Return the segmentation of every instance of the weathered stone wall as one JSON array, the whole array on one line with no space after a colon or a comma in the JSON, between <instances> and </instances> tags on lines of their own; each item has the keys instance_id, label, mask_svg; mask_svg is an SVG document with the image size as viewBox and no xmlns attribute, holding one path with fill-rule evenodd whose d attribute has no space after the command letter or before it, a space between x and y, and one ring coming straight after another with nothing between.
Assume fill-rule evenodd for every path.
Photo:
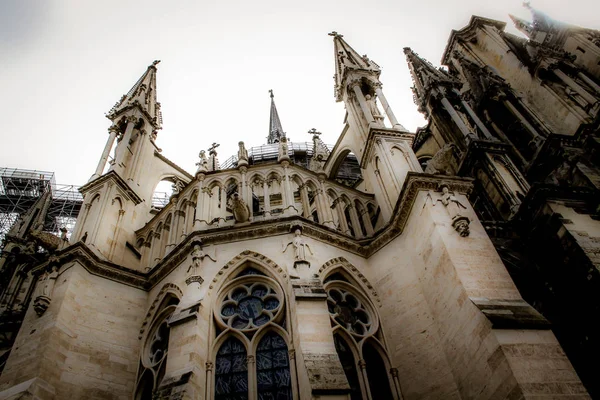
<instances>
[{"instance_id":1,"label":"weathered stone wall","mask_svg":"<svg viewBox=\"0 0 600 400\"><path fill-rule=\"evenodd\" d=\"M37 392L40 399L68 398L79 399L129 399L132 394L139 355L139 342L137 337L147 296L145 292L91 275L75 262L63 266L60 271L48 310L39 318L30 307L0 381L1 388L5 389L34 378L45 383L46 387L42 392L35 388L24 389Z\"/></svg>"}]
</instances>

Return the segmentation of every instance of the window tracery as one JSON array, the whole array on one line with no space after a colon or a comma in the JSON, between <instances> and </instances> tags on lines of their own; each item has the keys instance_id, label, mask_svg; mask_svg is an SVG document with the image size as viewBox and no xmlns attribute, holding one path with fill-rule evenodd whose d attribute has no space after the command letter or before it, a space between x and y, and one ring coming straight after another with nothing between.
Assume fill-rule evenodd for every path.
<instances>
[{"instance_id":1,"label":"window tracery","mask_svg":"<svg viewBox=\"0 0 600 400\"><path fill-rule=\"evenodd\" d=\"M238 400L251 398L261 400L279 399L284 400L293 399L291 364L289 352L288 338L285 333L286 322L283 290L276 281L267 276L258 268L249 265L221 290L214 308L215 322L217 326L218 342L222 343L218 349L215 358L214 396L216 400L227 399ZM249 340L239 340L245 336ZM255 392L257 396L251 395L251 391Z\"/></svg>"},{"instance_id":2,"label":"window tracery","mask_svg":"<svg viewBox=\"0 0 600 400\"><path fill-rule=\"evenodd\" d=\"M352 400L367 398L374 400L385 399L396 399L401 396L391 389L395 387L386 362L385 348L383 334L380 328L377 312L353 280L344 274L341 270L336 270L324 279L324 288L327 294L327 304L333 330L335 348L340 360L345 374L351 389L350 396Z\"/></svg>"}]
</instances>

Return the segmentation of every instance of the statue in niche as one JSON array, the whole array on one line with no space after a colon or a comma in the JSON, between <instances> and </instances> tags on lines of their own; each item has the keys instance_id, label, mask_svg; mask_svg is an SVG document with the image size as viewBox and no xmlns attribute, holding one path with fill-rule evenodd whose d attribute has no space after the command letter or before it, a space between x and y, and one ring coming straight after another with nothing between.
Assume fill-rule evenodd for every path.
<instances>
[{"instance_id":1,"label":"statue in niche","mask_svg":"<svg viewBox=\"0 0 600 400\"><path fill-rule=\"evenodd\" d=\"M234 193L230 200L231 208L236 222L240 223L247 222L250 217L250 210L247 204L241 197L238 193Z\"/></svg>"},{"instance_id":2,"label":"statue in niche","mask_svg":"<svg viewBox=\"0 0 600 400\"><path fill-rule=\"evenodd\" d=\"M447 210L451 218L452 225L462 238L470 234L469 226L470 222L469 218L463 215L462 216L462 211L467 209L449 190L448 186L445 185L441 187L441 195L435 202L441 202Z\"/></svg>"},{"instance_id":3,"label":"statue in niche","mask_svg":"<svg viewBox=\"0 0 600 400\"><path fill-rule=\"evenodd\" d=\"M306 249L312 255L314 255L310 248L308 244L304 242L301 234L301 230L298 226L294 230L294 237L292 241L288 243L284 248L282 252L285 253L285 252L291 244L294 249L294 255L295 265L299 262L306 262Z\"/></svg>"},{"instance_id":4,"label":"statue in niche","mask_svg":"<svg viewBox=\"0 0 600 400\"><path fill-rule=\"evenodd\" d=\"M365 97L366 100L368 105L369 105L369 109L376 123L383 125L383 122L384 118L381 114L378 108L376 103L376 99L374 98L369 94L368 93Z\"/></svg>"},{"instance_id":5,"label":"statue in niche","mask_svg":"<svg viewBox=\"0 0 600 400\"><path fill-rule=\"evenodd\" d=\"M58 266L53 265L49 271L47 270L41 277L39 283L40 287L38 296L35 298L33 307L39 317L46 311L50 304L53 291L58 275Z\"/></svg>"}]
</instances>

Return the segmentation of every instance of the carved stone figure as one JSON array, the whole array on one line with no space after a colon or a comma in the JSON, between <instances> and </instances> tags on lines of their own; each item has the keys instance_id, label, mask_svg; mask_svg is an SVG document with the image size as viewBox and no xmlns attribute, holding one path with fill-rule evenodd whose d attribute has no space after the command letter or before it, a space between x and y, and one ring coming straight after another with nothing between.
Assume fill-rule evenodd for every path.
<instances>
[{"instance_id":1,"label":"carved stone figure","mask_svg":"<svg viewBox=\"0 0 600 400\"><path fill-rule=\"evenodd\" d=\"M370 111L375 121L376 122L383 125L383 122L384 118L381 114L377 106L376 101L375 99L371 97L368 93L365 97L365 98L369 106Z\"/></svg>"},{"instance_id":2,"label":"carved stone figure","mask_svg":"<svg viewBox=\"0 0 600 400\"><path fill-rule=\"evenodd\" d=\"M283 135L280 139L279 146L279 151L278 162L289 160L288 151L289 146L288 148L287 138Z\"/></svg>"},{"instance_id":3,"label":"carved stone figure","mask_svg":"<svg viewBox=\"0 0 600 400\"><path fill-rule=\"evenodd\" d=\"M453 150L455 146L453 143L447 143L430 159L425 170L425 173L436 174L453 175L452 165L453 155Z\"/></svg>"},{"instance_id":4,"label":"carved stone figure","mask_svg":"<svg viewBox=\"0 0 600 400\"><path fill-rule=\"evenodd\" d=\"M208 170L208 160L206 156L206 152L202 149L199 153L199 161L194 165L198 166L196 173L205 172L209 171Z\"/></svg>"},{"instance_id":5,"label":"carved stone figure","mask_svg":"<svg viewBox=\"0 0 600 400\"><path fill-rule=\"evenodd\" d=\"M301 233L301 229L297 228L294 231L294 239L286 245L282 252L285 252L290 245L292 245L294 249L294 258L295 262L302 261L306 261L306 250L308 250L312 256L314 255L310 248L308 244L304 242Z\"/></svg>"},{"instance_id":6,"label":"carved stone figure","mask_svg":"<svg viewBox=\"0 0 600 400\"><path fill-rule=\"evenodd\" d=\"M176 178L175 179L173 185L172 183L172 188L173 192L172 195L174 196L178 194L184 189L185 185L186 184L182 181Z\"/></svg>"},{"instance_id":7,"label":"carved stone figure","mask_svg":"<svg viewBox=\"0 0 600 400\"><path fill-rule=\"evenodd\" d=\"M46 311L50 304L53 291L58 275L58 268L55 264L54 266L52 266L50 271L45 272L40 279L39 283L40 287L39 291L39 295L35 298L33 306L39 317Z\"/></svg>"},{"instance_id":8,"label":"carved stone figure","mask_svg":"<svg viewBox=\"0 0 600 400\"><path fill-rule=\"evenodd\" d=\"M233 193L231 200L231 206L234 217L236 221L240 223L248 221L250 216L250 210L248 206L238 193Z\"/></svg>"},{"instance_id":9,"label":"carved stone figure","mask_svg":"<svg viewBox=\"0 0 600 400\"><path fill-rule=\"evenodd\" d=\"M451 218L454 229L463 237L468 236L470 232L469 227L470 221L468 217L462 215L462 211L467 209L449 190L448 186L442 186L441 191L441 196L435 202L441 202L447 210Z\"/></svg>"},{"instance_id":10,"label":"carved stone figure","mask_svg":"<svg viewBox=\"0 0 600 400\"><path fill-rule=\"evenodd\" d=\"M248 163L248 153L247 149L246 149L243 141L241 141L237 144L239 145L238 154L238 166L247 165Z\"/></svg>"},{"instance_id":11,"label":"carved stone figure","mask_svg":"<svg viewBox=\"0 0 600 400\"><path fill-rule=\"evenodd\" d=\"M193 275L195 275L200 267L204 258L207 257L214 262L217 260L211 256L203 251L203 246L201 242L196 242L194 245L194 249L191 254L192 258L192 263L188 269L186 273L192 272Z\"/></svg>"}]
</instances>

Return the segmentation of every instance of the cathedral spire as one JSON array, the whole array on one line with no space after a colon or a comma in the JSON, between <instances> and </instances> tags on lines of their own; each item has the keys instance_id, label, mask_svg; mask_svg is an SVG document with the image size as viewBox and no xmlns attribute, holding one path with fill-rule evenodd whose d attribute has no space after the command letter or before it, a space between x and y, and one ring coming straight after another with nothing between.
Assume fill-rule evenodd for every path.
<instances>
[{"instance_id":1,"label":"cathedral spire","mask_svg":"<svg viewBox=\"0 0 600 400\"><path fill-rule=\"evenodd\" d=\"M285 137L285 133L282 128L282 127L274 101L274 97L273 90L269 90L271 101L270 115L269 134L267 140L268 144L278 143L282 137Z\"/></svg>"},{"instance_id":2,"label":"cathedral spire","mask_svg":"<svg viewBox=\"0 0 600 400\"><path fill-rule=\"evenodd\" d=\"M530 22L524 19L515 16L511 14L509 14L509 16L513 22L515 26L516 29L523 33L529 38L530 38L534 30L533 24Z\"/></svg>"},{"instance_id":3,"label":"cathedral spire","mask_svg":"<svg viewBox=\"0 0 600 400\"><path fill-rule=\"evenodd\" d=\"M52 200L51 192L51 188L47 187L45 191L26 212L19 216L19 217L8 232L9 236L23 239L26 238L29 233L34 230L42 230L50 204Z\"/></svg>"},{"instance_id":4,"label":"cathedral spire","mask_svg":"<svg viewBox=\"0 0 600 400\"><path fill-rule=\"evenodd\" d=\"M344 36L334 31L328 34L334 38L335 68L335 93L337 101L342 101L343 89L347 76L350 71L360 71L375 75L376 79L379 77L381 70L380 66L368 58L366 54L361 56L342 38Z\"/></svg>"},{"instance_id":5,"label":"cathedral spire","mask_svg":"<svg viewBox=\"0 0 600 400\"><path fill-rule=\"evenodd\" d=\"M422 58L407 46L404 50L412 77L415 84L413 91L416 97L421 97L425 95L433 85L446 84L455 84L456 80L445 71L439 68L434 67L430 62Z\"/></svg>"},{"instance_id":6,"label":"cathedral spire","mask_svg":"<svg viewBox=\"0 0 600 400\"><path fill-rule=\"evenodd\" d=\"M157 70L156 66L161 60L155 60L147 69L145 72L129 91L127 94L123 95L120 99L107 114L107 118L114 121L123 113L134 108L138 108L147 118L155 131L161 129L162 123L162 115L160 111L160 104L157 100L156 87L156 74Z\"/></svg>"}]
</instances>

